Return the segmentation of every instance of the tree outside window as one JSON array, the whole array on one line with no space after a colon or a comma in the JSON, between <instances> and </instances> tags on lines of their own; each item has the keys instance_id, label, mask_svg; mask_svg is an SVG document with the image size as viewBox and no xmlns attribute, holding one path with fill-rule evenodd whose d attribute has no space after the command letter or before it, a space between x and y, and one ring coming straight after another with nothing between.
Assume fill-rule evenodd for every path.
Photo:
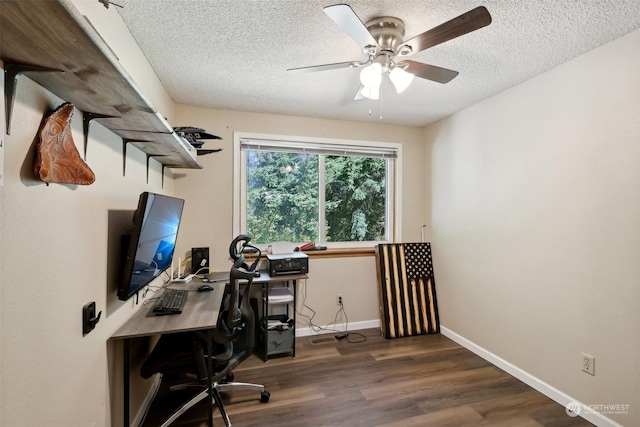
<instances>
[{"instance_id":1,"label":"tree outside window","mask_svg":"<svg viewBox=\"0 0 640 427\"><path fill-rule=\"evenodd\" d=\"M343 247L353 243L357 246L361 244L393 241L395 210L393 204L398 202L393 192L397 190L395 176L400 149L398 144L352 141L305 139L295 140L267 135L243 134L236 137L236 168L238 180L234 199L239 209L237 227L238 232L250 234L254 243L261 244L284 241L297 243L312 242L323 245Z\"/></svg>"},{"instance_id":2,"label":"tree outside window","mask_svg":"<svg viewBox=\"0 0 640 427\"><path fill-rule=\"evenodd\" d=\"M379 158L374 158L343 156L331 156L326 158L325 208L326 228L326 241L334 242L349 241L378 241L385 240L386 214L386 160Z\"/></svg>"},{"instance_id":3,"label":"tree outside window","mask_svg":"<svg viewBox=\"0 0 640 427\"><path fill-rule=\"evenodd\" d=\"M252 235L254 243L265 243L277 241L305 242L318 240L318 156L292 153L271 152L247 150L247 201L246 224L247 232Z\"/></svg>"}]
</instances>

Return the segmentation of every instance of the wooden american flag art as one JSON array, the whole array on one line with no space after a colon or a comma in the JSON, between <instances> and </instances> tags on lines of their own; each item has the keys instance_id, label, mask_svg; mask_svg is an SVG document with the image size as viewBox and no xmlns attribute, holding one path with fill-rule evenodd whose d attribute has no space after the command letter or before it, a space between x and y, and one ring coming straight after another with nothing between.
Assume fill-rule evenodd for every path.
<instances>
[{"instance_id":1,"label":"wooden american flag art","mask_svg":"<svg viewBox=\"0 0 640 427\"><path fill-rule=\"evenodd\" d=\"M399 244L381 244L376 246L376 257L382 334L387 338L394 338L417 335L431 334L440 332L434 275L430 243L403 243Z\"/></svg>"}]
</instances>

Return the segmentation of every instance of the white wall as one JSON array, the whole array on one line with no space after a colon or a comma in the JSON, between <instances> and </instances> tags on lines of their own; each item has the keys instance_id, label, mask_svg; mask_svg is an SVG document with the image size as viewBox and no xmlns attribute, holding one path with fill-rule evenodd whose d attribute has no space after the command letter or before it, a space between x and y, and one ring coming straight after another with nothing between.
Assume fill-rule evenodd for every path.
<instances>
[{"instance_id":1,"label":"white wall","mask_svg":"<svg viewBox=\"0 0 640 427\"><path fill-rule=\"evenodd\" d=\"M113 236L108 223L118 211L130 211L136 208L138 196L142 191L169 193L172 188L171 178L165 178L165 189L161 188L160 166L153 163L147 186L144 154L134 149L128 150L127 175L122 177L121 140L100 125L92 125L87 162L96 175L96 182L90 186L45 185L33 178L33 143L43 115L63 102L24 77L20 82L15 106L12 134L6 138L5 186L0 191L2 210L1 310L2 328L2 426L42 426L61 425L76 426L109 425L109 371L115 369L107 361L107 339L132 314L133 304L116 301L115 293L118 257L113 254ZM100 322L92 333L83 338L81 318L83 304L95 300L98 310L103 312ZM75 112L72 123L76 145L82 147L82 125L80 112Z\"/></svg>"},{"instance_id":2,"label":"white wall","mask_svg":"<svg viewBox=\"0 0 640 427\"><path fill-rule=\"evenodd\" d=\"M640 425L640 55L640 31L626 36L429 127L425 132L433 150L430 154L432 209L426 216L430 222L442 325L562 392L586 404L629 404L629 414L606 415L624 425ZM582 351L596 357L594 377L580 371Z\"/></svg>"},{"instance_id":3,"label":"white wall","mask_svg":"<svg viewBox=\"0 0 640 427\"><path fill-rule=\"evenodd\" d=\"M233 212L233 132L245 132L300 136L393 142L403 144L402 175L403 186L402 203L402 240L407 241L420 241L425 207L424 184L424 166L425 147L422 128L385 125L377 122L363 123L217 110L181 105L176 105L176 123L204 128L209 132L222 137L222 141L207 142L202 148L223 148L222 152L199 157L203 170L176 171L176 193L187 200L189 205L193 207L186 216L180 231L181 238L198 246L210 247L213 269L224 270L229 268L228 245L232 238ZM319 325L325 325L333 321L337 310L334 297L339 293L344 295L345 307L351 323L377 321L379 317L374 257L370 256L338 259L311 259L310 264L310 277L307 282L309 296L306 303L317 312L314 322ZM298 326L303 328L309 326L299 317ZM187 256L191 246L180 246Z\"/></svg>"},{"instance_id":4,"label":"white wall","mask_svg":"<svg viewBox=\"0 0 640 427\"><path fill-rule=\"evenodd\" d=\"M164 189L161 185L161 166L152 160L148 185L146 181L146 156L135 148L128 149L126 177L122 173L122 141L96 122L92 123L87 162L96 175L96 182L89 186L46 185L33 177L34 148L41 120L51 110L59 106L63 101L23 76L19 80L10 136L5 136L5 186L0 188L1 223L0 236L0 322L2 328L0 375L0 425L13 427L64 426L107 426L120 424L122 403L121 346L106 343L108 338L128 319L136 308L132 301L122 303L115 298L118 267L119 228L129 223L141 191L152 191L167 194L174 193L171 170L165 170ZM79 1L96 26L118 28L119 17L112 8L108 11L97 2ZM95 330L86 336L82 335L82 306L93 300L103 315ZM144 85L154 92L160 86L151 84L156 75L143 72L148 66L142 56L137 62L130 57L127 67L144 79ZM76 111L72 119L73 137L77 147L82 147L82 114ZM174 107L161 92L146 93L160 112ZM113 46L116 51L130 49L136 43L120 34ZM134 411L147 384L134 382Z\"/></svg>"}]
</instances>

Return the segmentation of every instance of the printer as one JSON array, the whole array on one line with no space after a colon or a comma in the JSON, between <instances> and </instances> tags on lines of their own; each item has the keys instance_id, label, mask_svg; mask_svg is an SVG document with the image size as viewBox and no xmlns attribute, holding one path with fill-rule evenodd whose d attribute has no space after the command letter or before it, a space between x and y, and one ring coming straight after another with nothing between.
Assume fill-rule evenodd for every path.
<instances>
[{"instance_id":1,"label":"printer","mask_svg":"<svg viewBox=\"0 0 640 427\"><path fill-rule=\"evenodd\" d=\"M275 254L267 254L269 276L273 277L278 276L297 274L307 274L309 269L308 266L308 258L307 254L300 252L293 252L295 253Z\"/></svg>"}]
</instances>

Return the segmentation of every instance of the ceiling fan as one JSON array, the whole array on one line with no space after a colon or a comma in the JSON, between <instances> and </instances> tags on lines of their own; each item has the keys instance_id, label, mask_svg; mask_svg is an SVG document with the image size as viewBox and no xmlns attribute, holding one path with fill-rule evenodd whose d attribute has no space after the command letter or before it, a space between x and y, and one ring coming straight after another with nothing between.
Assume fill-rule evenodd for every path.
<instances>
[{"instance_id":1,"label":"ceiling fan","mask_svg":"<svg viewBox=\"0 0 640 427\"><path fill-rule=\"evenodd\" d=\"M407 88L415 76L440 83L447 83L457 76L459 72L406 59L404 59L421 51L489 25L493 19L485 7L480 6L408 40L404 40L405 30L403 21L397 18L385 16L373 19L364 24L350 7L344 3L323 8L324 12L361 47L366 59L362 61L344 62L288 69L287 71L301 73L322 71L335 69L364 67L360 74L361 85L356 94L355 99L369 98L378 100L382 75L386 73L399 94Z\"/></svg>"}]
</instances>

